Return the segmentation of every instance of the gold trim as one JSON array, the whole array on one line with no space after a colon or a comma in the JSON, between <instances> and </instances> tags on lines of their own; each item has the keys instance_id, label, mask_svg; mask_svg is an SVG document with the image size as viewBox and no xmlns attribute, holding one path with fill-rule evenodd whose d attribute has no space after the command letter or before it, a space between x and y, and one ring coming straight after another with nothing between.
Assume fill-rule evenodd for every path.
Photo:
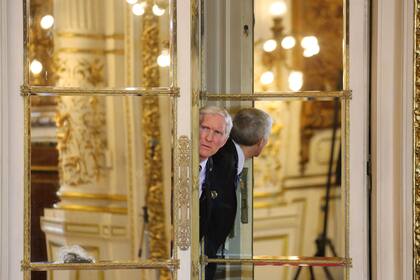
<instances>
[{"instance_id":1,"label":"gold trim","mask_svg":"<svg viewBox=\"0 0 420 280\"><path fill-rule=\"evenodd\" d=\"M414 279L420 278L420 202L420 135L420 84L418 81L420 78L420 43L419 39L420 31L420 4L418 0L414 2L415 17L414 20L414 67L414 77L413 108L413 171L414 169L413 176L413 211L413 258L413 275Z\"/></svg>"},{"instance_id":2,"label":"gold trim","mask_svg":"<svg viewBox=\"0 0 420 280\"><path fill-rule=\"evenodd\" d=\"M100 226L98 225L81 224L75 223L67 223L63 225L64 227L64 232L79 234L90 235L96 235L100 234Z\"/></svg>"},{"instance_id":3,"label":"gold trim","mask_svg":"<svg viewBox=\"0 0 420 280\"><path fill-rule=\"evenodd\" d=\"M133 262L104 261L100 261L96 263L65 263L61 264L44 262L44 263L37 262L29 263L22 263L21 269L25 271L41 271L64 270L114 270L143 269L164 269L173 270L179 268L179 260L165 260L157 259L155 260L141 260Z\"/></svg>"},{"instance_id":4,"label":"gold trim","mask_svg":"<svg viewBox=\"0 0 420 280\"><path fill-rule=\"evenodd\" d=\"M275 207L286 206L287 204L286 202L282 201L276 201L274 202L254 202L254 209L272 208Z\"/></svg>"},{"instance_id":5,"label":"gold trim","mask_svg":"<svg viewBox=\"0 0 420 280\"><path fill-rule=\"evenodd\" d=\"M282 193L282 191L271 191L273 192L267 191L256 191L258 192L254 192L253 197L256 198L271 198L277 195L281 195Z\"/></svg>"},{"instance_id":6,"label":"gold trim","mask_svg":"<svg viewBox=\"0 0 420 280\"><path fill-rule=\"evenodd\" d=\"M56 209L60 209L74 211L95 212L99 212L117 214L126 214L128 213L127 208L113 207L103 207L95 206L75 205L70 204L72 205L65 204L67 205L54 205L55 210Z\"/></svg>"},{"instance_id":7,"label":"gold trim","mask_svg":"<svg viewBox=\"0 0 420 280\"><path fill-rule=\"evenodd\" d=\"M110 35L102 34L87 34L71 32L58 32L55 34L59 37L68 38L84 38L98 40L105 40L109 39L120 40L124 40L125 37L124 34L108 34Z\"/></svg>"},{"instance_id":8,"label":"gold trim","mask_svg":"<svg viewBox=\"0 0 420 280\"><path fill-rule=\"evenodd\" d=\"M325 267L329 266L348 267L352 266L352 258L326 257L312 257L290 256L256 256L251 259L250 258L238 259L212 259L205 256L201 260L202 264L212 263L235 264L251 264L257 266L265 266L269 265L278 266L318 266Z\"/></svg>"},{"instance_id":9,"label":"gold trim","mask_svg":"<svg viewBox=\"0 0 420 280\"><path fill-rule=\"evenodd\" d=\"M72 192L57 192L57 196L64 199L87 199L100 200L121 201L127 201L127 197L126 195L108 194L90 193Z\"/></svg>"},{"instance_id":10,"label":"gold trim","mask_svg":"<svg viewBox=\"0 0 420 280\"><path fill-rule=\"evenodd\" d=\"M127 139L128 151L130 151L127 157L127 161L128 169L127 167L128 185L128 204L127 202L129 217L130 225L130 238L133 242L137 242L136 226L136 218L138 215L138 209L134 209L134 185L133 187L134 174L133 167L135 154L131 152L133 149L133 139L134 135L133 130L133 121L131 107L131 103L128 97L124 99L125 107L125 113L127 132ZM137 244L135 247L133 243L131 247L131 253L133 259L137 256Z\"/></svg>"},{"instance_id":11,"label":"gold trim","mask_svg":"<svg viewBox=\"0 0 420 280\"><path fill-rule=\"evenodd\" d=\"M41 96L67 96L72 95L77 96L90 95L125 96L153 96L166 95L174 97L179 97L179 88L175 87L135 87L127 89L128 88L117 88L113 89L105 88L97 89L91 88L57 87L53 87L35 86L21 85L21 95L24 96L36 95Z\"/></svg>"},{"instance_id":12,"label":"gold trim","mask_svg":"<svg viewBox=\"0 0 420 280\"><path fill-rule=\"evenodd\" d=\"M61 48L57 50L57 53L65 53L76 54L74 53L81 54L85 54L104 55L112 54L119 55L124 55L124 49L110 49L108 50L104 49L76 48L72 48L68 47L70 48Z\"/></svg>"},{"instance_id":13,"label":"gold trim","mask_svg":"<svg viewBox=\"0 0 420 280\"><path fill-rule=\"evenodd\" d=\"M31 165L31 171L47 172L54 171L58 171L58 167L56 166L45 166Z\"/></svg>"},{"instance_id":14,"label":"gold trim","mask_svg":"<svg viewBox=\"0 0 420 280\"><path fill-rule=\"evenodd\" d=\"M30 166L31 152L30 121L31 116L30 105L30 100L27 96L24 100L24 211L24 252L23 263L30 263L31 249L30 250L31 240L31 182L31 175Z\"/></svg>"},{"instance_id":15,"label":"gold trim","mask_svg":"<svg viewBox=\"0 0 420 280\"><path fill-rule=\"evenodd\" d=\"M210 100L230 100L251 101L255 101L272 100L288 98L332 98L351 99L352 94L351 90L344 90L340 91L298 91L294 92L290 91L268 92L241 93L210 93L204 91L200 92L200 98Z\"/></svg>"},{"instance_id":16,"label":"gold trim","mask_svg":"<svg viewBox=\"0 0 420 280\"><path fill-rule=\"evenodd\" d=\"M191 141L187 136L183 135L179 137L177 145L177 150L175 170L176 182L176 200L175 215L177 218L177 244L180 250L188 250L191 245L191 195L189 189L190 189L191 177L190 165L191 159Z\"/></svg>"},{"instance_id":17,"label":"gold trim","mask_svg":"<svg viewBox=\"0 0 420 280\"><path fill-rule=\"evenodd\" d=\"M414 270L413 268L414 279L417 279L420 275L420 204L418 203L420 199L420 154L419 150L420 142L420 114L419 110L420 104L420 89L419 84L417 81L420 76L419 65L420 67L420 57L419 53L420 45L418 42L418 37L420 32L419 23L420 18L419 3L418 1L414 1L415 18L414 27L414 71L415 75L414 79L415 85L413 95L413 162L413 178L414 182L413 191L413 245L414 248L413 253L413 262Z\"/></svg>"}]
</instances>

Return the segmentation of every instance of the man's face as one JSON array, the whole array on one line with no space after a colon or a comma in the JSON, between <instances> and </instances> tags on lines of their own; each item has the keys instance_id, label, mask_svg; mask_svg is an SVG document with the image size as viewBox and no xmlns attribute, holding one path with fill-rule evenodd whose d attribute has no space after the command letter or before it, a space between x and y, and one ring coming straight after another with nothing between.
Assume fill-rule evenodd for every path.
<instances>
[{"instance_id":1,"label":"man's face","mask_svg":"<svg viewBox=\"0 0 420 280\"><path fill-rule=\"evenodd\" d=\"M227 139L226 134L225 136L226 124L225 119L221 116L217 114L205 114L201 116L200 123L200 141L199 152L200 160L203 160L213 155L226 143Z\"/></svg>"}]
</instances>

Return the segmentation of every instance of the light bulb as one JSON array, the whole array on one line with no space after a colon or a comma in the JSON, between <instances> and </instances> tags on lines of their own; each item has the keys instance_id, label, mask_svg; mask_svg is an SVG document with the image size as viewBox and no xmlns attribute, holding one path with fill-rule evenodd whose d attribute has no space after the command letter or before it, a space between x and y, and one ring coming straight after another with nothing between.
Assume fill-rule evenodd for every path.
<instances>
[{"instance_id":1,"label":"light bulb","mask_svg":"<svg viewBox=\"0 0 420 280\"><path fill-rule=\"evenodd\" d=\"M136 3L137 3L138 0L126 0L127 3L132 5Z\"/></svg>"},{"instance_id":2,"label":"light bulb","mask_svg":"<svg viewBox=\"0 0 420 280\"><path fill-rule=\"evenodd\" d=\"M301 88L303 84L303 73L299 71L293 71L289 74L288 81L289 89L293 91L299 91Z\"/></svg>"},{"instance_id":3,"label":"light bulb","mask_svg":"<svg viewBox=\"0 0 420 280\"><path fill-rule=\"evenodd\" d=\"M283 1L277 1L273 3L272 3L270 7L270 14L274 16L283 16L287 11L287 6L285 2Z\"/></svg>"},{"instance_id":4,"label":"light bulb","mask_svg":"<svg viewBox=\"0 0 420 280\"><path fill-rule=\"evenodd\" d=\"M170 64L170 56L168 50L163 50L159 56L158 55L157 62L160 67L168 67Z\"/></svg>"},{"instance_id":5,"label":"light bulb","mask_svg":"<svg viewBox=\"0 0 420 280\"><path fill-rule=\"evenodd\" d=\"M271 52L275 50L277 46L277 42L273 39L268 39L270 40L265 41L263 45L263 50L267 52Z\"/></svg>"},{"instance_id":6,"label":"light bulb","mask_svg":"<svg viewBox=\"0 0 420 280\"><path fill-rule=\"evenodd\" d=\"M260 78L260 82L264 85L266 85L271 84L274 80L274 76L273 72L269 71L267 71L263 73Z\"/></svg>"},{"instance_id":7,"label":"light bulb","mask_svg":"<svg viewBox=\"0 0 420 280\"><path fill-rule=\"evenodd\" d=\"M305 49L308 49L313 47L317 45L318 45L318 41L316 37L314 36L304 36L301 42L301 47Z\"/></svg>"},{"instance_id":8,"label":"light bulb","mask_svg":"<svg viewBox=\"0 0 420 280\"><path fill-rule=\"evenodd\" d=\"M283 38L281 42L281 46L285 49L290 49L294 47L296 43L296 41L294 37L292 36L287 36Z\"/></svg>"},{"instance_id":9,"label":"light bulb","mask_svg":"<svg viewBox=\"0 0 420 280\"><path fill-rule=\"evenodd\" d=\"M316 45L312 46L310 48L306 48L303 53L303 56L306 57L310 57L315 55L319 53L320 49L319 45Z\"/></svg>"},{"instance_id":10,"label":"light bulb","mask_svg":"<svg viewBox=\"0 0 420 280\"><path fill-rule=\"evenodd\" d=\"M46 30L47 29L51 28L53 26L54 22L54 17L50 15L46 15L42 17L40 23L41 28Z\"/></svg>"},{"instance_id":11,"label":"light bulb","mask_svg":"<svg viewBox=\"0 0 420 280\"><path fill-rule=\"evenodd\" d=\"M157 16L161 16L165 13L165 9L161 9L157 4L154 4L152 8L152 10L153 14Z\"/></svg>"},{"instance_id":12,"label":"light bulb","mask_svg":"<svg viewBox=\"0 0 420 280\"><path fill-rule=\"evenodd\" d=\"M144 3L138 4L139 3L132 5L132 11L134 15L139 16L143 15L145 12L145 5Z\"/></svg>"},{"instance_id":13,"label":"light bulb","mask_svg":"<svg viewBox=\"0 0 420 280\"><path fill-rule=\"evenodd\" d=\"M39 61L35 59L31 62L30 66L30 70L34 75L38 75L42 71L43 67L42 63Z\"/></svg>"}]
</instances>

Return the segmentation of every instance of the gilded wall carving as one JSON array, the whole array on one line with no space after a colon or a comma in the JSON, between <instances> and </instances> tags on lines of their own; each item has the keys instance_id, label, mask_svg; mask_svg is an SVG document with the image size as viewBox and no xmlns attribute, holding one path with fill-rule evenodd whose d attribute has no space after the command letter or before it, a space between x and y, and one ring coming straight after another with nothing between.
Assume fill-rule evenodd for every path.
<instances>
[{"instance_id":1,"label":"gilded wall carving","mask_svg":"<svg viewBox=\"0 0 420 280\"><path fill-rule=\"evenodd\" d=\"M93 183L100 180L104 175L105 151L107 146L105 130L103 129L106 125L104 107L104 100L94 96L88 97L61 97L58 102L58 109L56 122L57 128L57 148L59 152L59 164L60 180L62 185L76 186L83 184Z\"/></svg>"},{"instance_id":2,"label":"gilded wall carving","mask_svg":"<svg viewBox=\"0 0 420 280\"><path fill-rule=\"evenodd\" d=\"M95 96L86 97L72 96L62 96L58 101L56 122L57 128L57 148L59 151L59 162L60 180L62 185L75 186L97 182L102 178L106 176L103 165L105 164L106 138L106 125L105 102L103 98L99 98ZM104 82L103 63L101 59L96 58L58 55L54 63L58 79L57 85L63 87L78 84L82 87L94 87L102 85Z\"/></svg>"},{"instance_id":3,"label":"gilded wall carving","mask_svg":"<svg viewBox=\"0 0 420 280\"><path fill-rule=\"evenodd\" d=\"M269 140L260 156L254 160L254 187L256 192L261 188L277 187L282 180L281 172L282 166L280 156L272 156L281 154L281 136L283 129L282 111L277 107L278 103L257 103L256 107L257 107L267 112L273 118L273 124Z\"/></svg>"},{"instance_id":4,"label":"gilded wall carving","mask_svg":"<svg viewBox=\"0 0 420 280\"><path fill-rule=\"evenodd\" d=\"M158 97L145 97L143 100L142 126L143 124L143 136L145 155L145 168L147 194L146 195L146 203L148 207L150 251L152 258L169 258L167 243L168 245L165 227L165 220L166 222L164 201L163 174L161 137L160 126L159 101ZM156 87L160 85L159 69L156 60L159 54L159 35L158 18L153 15L152 11L153 1L147 0L147 4L143 18L143 24L142 39L144 51L142 51L143 71L143 85L146 87ZM170 273L166 270L160 270L160 279L170 279Z\"/></svg>"}]
</instances>

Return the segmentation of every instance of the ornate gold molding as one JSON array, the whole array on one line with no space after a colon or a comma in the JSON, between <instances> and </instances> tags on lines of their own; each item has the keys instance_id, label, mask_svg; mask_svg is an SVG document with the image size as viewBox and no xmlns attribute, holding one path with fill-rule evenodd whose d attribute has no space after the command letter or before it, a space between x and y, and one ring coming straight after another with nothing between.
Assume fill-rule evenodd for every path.
<instances>
[{"instance_id":1,"label":"ornate gold molding","mask_svg":"<svg viewBox=\"0 0 420 280\"><path fill-rule=\"evenodd\" d=\"M57 117L57 148L59 152L59 161L60 181L62 185L77 186L83 184L98 182L102 178L106 177L103 164L105 161L105 151L107 147L107 142L104 129L105 124L104 100L91 96L89 97L62 97L59 102Z\"/></svg>"},{"instance_id":2,"label":"ornate gold molding","mask_svg":"<svg viewBox=\"0 0 420 280\"><path fill-rule=\"evenodd\" d=\"M102 261L95 263L67 263L63 264L51 263L34 263L22 262L21 268L25 271L40 271L63 270L103 270L118 269L122 270L129 269L166 269L173 270L179 268L179 260L155 259L157 260L141 260L133 262L106 261Z\"/></svg>"},{"instance_id":3,"label":"ornate gold molding","mask_svg":"<svg viewBox=\"0 0 420 280\"><path fill-rule=\"evenodd\" d=\"M143 136L145 156L145 162L144 166L145 174L145 182L147 191L146 196L146 204L148 208L149 224L149 234L150 254L151 258L158 259L169 258L166 231L166 224L163 173L162 154L160 117L158 97L145 97L142 101L143 109L142 114ZM156 60L159 54L159 22L152 12L153 0L146 0L147 5L143 17L143 27L142 34L143 50L141 53L143 64L143 84L147 87L157 87L160 83L159 69ZM171 278L170 274L165 270L160 270L159 280L165 280Z\"/></svg>"},{"instance_id":4,"label":"ornate gold molding","mask_svg":"<svg viewBox=\"0 0 420 280\"><path fill-rule=\"evenodd\" d=\"M338 267L351 267L352 263L352 260L348 258L332 257L313 257L291 256L255 256L251 259L247 259L243 258L239 259L211 259L205 256L201 260L202 263L210 263L233 264L251 264L255 266L271 265L278 266L303 266Z\"/></svg>"},{"instance_id":5,"label":"ornate gold molding","mask_svg":"<svg viewBox=\"0 0 420 280\"><path fill-rule=\"evenodd\" d=\"M58 205L54 205L54 208L74 211L96 212L108 213L117 214L122 214L126 215L128 212L127 208L117 207L108 207L92 206L72 204L64 204L66 205L60 204L56 204Z\"/></svg>"},{"instance_id":6,"label":"ornate gold molding","mask_svg":"<svg viewBox=\"0 0 420 280\"><path fill-rule=\"evenodd\" d=\"M23 85L21 88L21 96L85 96L89 95L96 96L163 96L179 97L180 92L178 87L147 87L121 88L110 89L108 88L101 88L77 87L66 87L34 86Z\"/></svg>"},{"instance_id":7,"label":"ornate gold molding","mask_svg":"<svg viewBox=\"0 0 420 280\"><path fill-rule=\"evenodd\" d=\"M127 196L125 195L98 193L92 193L72 192L57 192L57 196L64 199L74 199L99 200L120 201L127 201Z\"/></svg>"},{"instance_id":8,"label":"ornate gold molding","mask_svg":"<svg viewBox=\"0 0 420 280\"><path fill-rule=\"evenodd\" d=\"M199 93L202 100L228 100L251 101L255 101L262 100L260 101L275 100L285 100L285 98L297 99L298 98L325 99L327 100L334 97L342 99L351 99L352 94L351 90L343 90L339 91L298 91L294 92L290 91L264 92L243 93L237 92L233 93L224 93L220 92L216 93L203 91Z\"/></svg>"},{"instance_id":9,"label":"ornate gold molding","mask_svg":"<svg viewBox=\"0 0 420 280\"><path fill-rule=\"evenodd\" d=\"M177 144L176 167L175 173L176 179L176 204L173 215L177 217L177 245L182 250L188 250L191 245L191 196L190 192L191 174L190 170L191 158L191 140L185 135L179 137Z\"/></svg>"},{"instance_id":10,"label":"ornate gold molding","mask_svg":"<svg viewBox=\"0 0 420 280\"><path fill-rule=\"evenodd\" d=\"M56 51L59 53L84 54L104 55L111 54L120 55L124 55L124 49L106 49L88 48L60 48Z\"/></svg>"},{"instance_id":11,"label":"ornate gold molding","mask_svg":"<svg viewBox=\"0 0 420 280\"><path fill-rule=\"evenodd\" d=\"M114 39L115 40L124 40L125 37L124 34L117 34L119 33L106 35L104 34L88 34L69 32L58 32L55 34L59 37L68 38L84 38L98 40Z\"/></svg>"}]
</instances>

